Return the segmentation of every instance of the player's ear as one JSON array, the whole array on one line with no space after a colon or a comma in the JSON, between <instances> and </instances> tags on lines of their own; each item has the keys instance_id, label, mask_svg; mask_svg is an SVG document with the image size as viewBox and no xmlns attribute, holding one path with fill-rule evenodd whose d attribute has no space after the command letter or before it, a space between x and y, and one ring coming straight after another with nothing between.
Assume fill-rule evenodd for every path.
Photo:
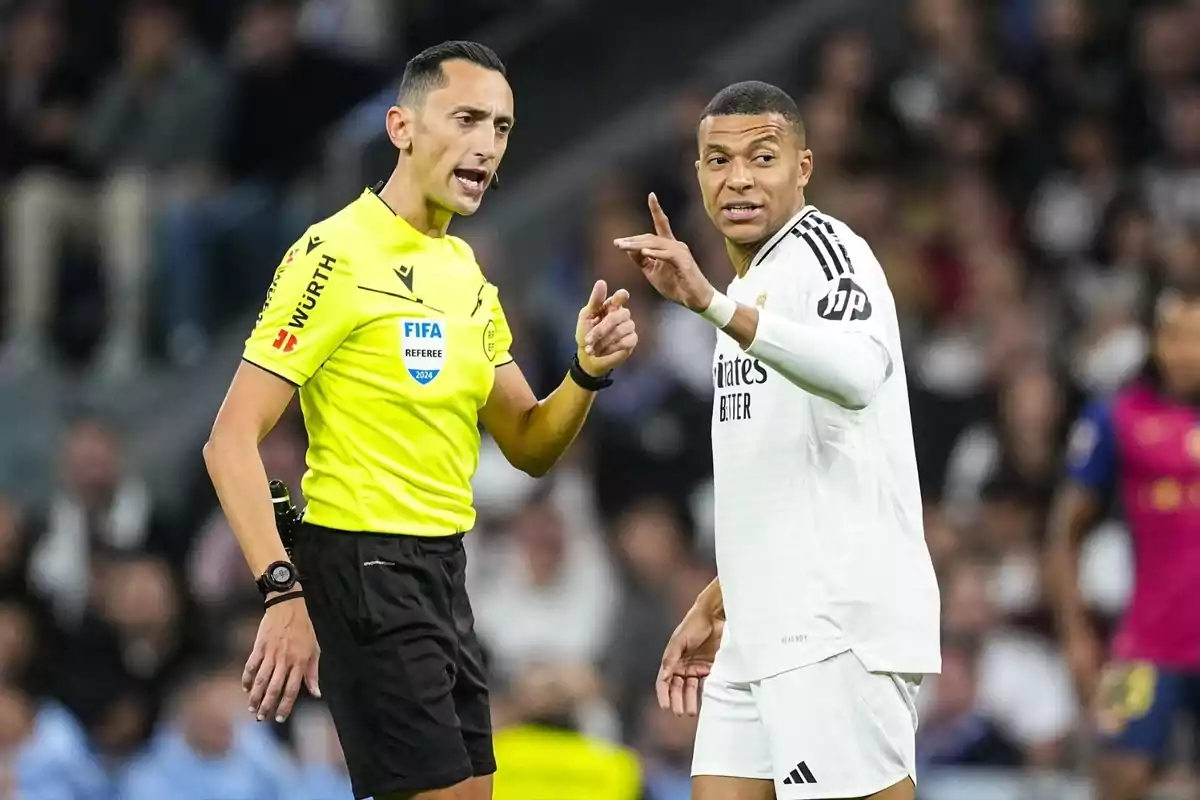
<instances>
[{"instance_id":1,"label":"player's ear","mask_svg":"<svg viewBox=\"0 0 1200 800\"><path fill-rule=\"evenodd\" d=\"M399 106L392 106L387 113L385 126L390 140L399 151L407 152L411 150L413 118L411 109Z\"/></svg>"},{"instance_id":2,"label":"player's ear","mask_svg":"<svg viewBox=\"0 0 1200 800\"><path fill-rule=\"evenodd\" d=\"M813 158L812 151L808 149L804 149L799 152L798 177L798 189L803 190L807 185L811 179L813 167Z\"/></svg>"}]
</instances>

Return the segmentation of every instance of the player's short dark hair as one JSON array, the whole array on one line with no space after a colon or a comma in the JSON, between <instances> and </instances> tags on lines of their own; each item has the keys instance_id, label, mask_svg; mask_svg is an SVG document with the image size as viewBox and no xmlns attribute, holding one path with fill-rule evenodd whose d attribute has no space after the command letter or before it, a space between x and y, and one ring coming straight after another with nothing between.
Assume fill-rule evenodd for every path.
<instances>
[{"instance_id":1,"label":"player's short dark hair","mask_svg":"<svg viewBox=\"0 0 1200 800\"><path fill-rule=\"evenodd\" d=\"M397 95L397 105L416 103L431 91L444 86L446 78L441 65L447 61L462 60L499 73L506 77L506 69L504 63L492 49L480 43L462 40L452 40L431 46L414 56L407 62Z\"/></svg>"},{"instance_id":2,"label":"player's short dark hair","mask_svg":"<svg viewBox=\"0 0 1200 800\"><path fill-rule=\"evenodd\" d=\"M777 86L761 81L743 81L725 87L712 98L701 114L700 121L711 117L718 116L778 114L788 121L802 141L805 135L803 121L797 104L787 92Z\"/></svg>"}]
</instances>

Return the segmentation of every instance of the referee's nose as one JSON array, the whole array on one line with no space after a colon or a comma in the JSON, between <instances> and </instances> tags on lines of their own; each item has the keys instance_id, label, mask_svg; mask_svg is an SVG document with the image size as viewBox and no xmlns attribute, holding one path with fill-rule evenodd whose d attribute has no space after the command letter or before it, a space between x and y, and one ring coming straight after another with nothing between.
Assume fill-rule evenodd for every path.
<instances>
[{"instance_id":1,"label":"referee's nose","mask_svg":"<svg viewBox=\"0 0 1200 800\"><path fill-rule=\"evenodd\" d=\"M479 161L478 165L493 171L501 151L500 142L502 138L493 120L493 124L479 124L470 142L472 156Z\"/></svg>"}]
</instances>

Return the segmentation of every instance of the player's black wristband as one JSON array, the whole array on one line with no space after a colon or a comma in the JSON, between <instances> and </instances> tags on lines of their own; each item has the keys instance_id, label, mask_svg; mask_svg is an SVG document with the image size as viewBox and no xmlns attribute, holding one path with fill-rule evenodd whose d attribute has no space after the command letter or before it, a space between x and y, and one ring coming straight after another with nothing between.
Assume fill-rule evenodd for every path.
<instances>
[{"instance_id":1,"label":"player's black wristband","mask_svg":"<svg viewBox=\"0 0 1200 800\"><path fill-rule=\"evenodd\" d=\"M299 589L286 592L264 601L263 605L264 609L269 608L274 605L290 600L304 597L304 591Z\"/></svg>"},{"instance_id":2,"label":"player's black wristband","mask_svg":"<svg viewBox=\"0 0 1200 800\"><path fill-rule=\"evenodd\" d=\"M611 371L599 377L592 376L583 369L576 354L572 360L569 371L569 376L579 387L587 391L595 392L612 385Z\"/></svg>"}]
</instances>

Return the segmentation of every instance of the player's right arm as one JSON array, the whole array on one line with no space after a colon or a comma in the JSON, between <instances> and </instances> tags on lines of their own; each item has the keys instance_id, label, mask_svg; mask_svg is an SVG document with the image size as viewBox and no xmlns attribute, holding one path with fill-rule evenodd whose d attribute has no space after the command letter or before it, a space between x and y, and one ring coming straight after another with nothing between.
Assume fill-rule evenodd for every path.
<instances>
[{"instance_id":1,"label":"player's right arm","mask_svg":"<svg viewBox=\"0 0 1200 800\"><path fill-rule=\"evenodd\" d=\"M1104 510L1104 496L1112 488L1117 468L1117 447L1108 404L1094 403L1087 407L1071 432L1067 455L1068 474L1053 503L1049 519L1048 546L1046 567L1048 588L1052 598L1057 621L1081 702L1089 702L1096 686L1101 659L1101 649L1091 625L1080 588L1078 570L1080 545L1087 532L1096 524Z\"/></svg>"},{"instance_id":2,"label":"player's right arm","mask_svg":"<svg viewBox=\"0 0 1200 800\"><path fill-rule=\"evenodd\" d=\"M258 448L291 401L297 388L311 378L357 324L356 285L345 261L330 254L318 237L312 237L293 248L278 267L255 327L246 344L244 354L203 450L205 463L223 509L253 576L261 575L270 563L287 559L275 525L266 472ZM250 693L250 708L262 719L274 713L281 720L289 714L303 678L317 695L317 645L303 600L294 600L272 606L264 615L254 649L243 673L243 685Z\"/></svg>"},{"instance_id":3,"label":"player's right arm","mask_svg":"<svg viewBox=\"0 0 1200 800\"><path fill-rule=\"evenodd\" d=\"M664 651L656 684L656 694L661 709L671 711L678 716L687 715L694 716L698 713L701 681L710 673L723 634L725 618L722 590L718 578L714 578L698 596L695 602L671 636Z\"/></svg>"}]
</instances>

